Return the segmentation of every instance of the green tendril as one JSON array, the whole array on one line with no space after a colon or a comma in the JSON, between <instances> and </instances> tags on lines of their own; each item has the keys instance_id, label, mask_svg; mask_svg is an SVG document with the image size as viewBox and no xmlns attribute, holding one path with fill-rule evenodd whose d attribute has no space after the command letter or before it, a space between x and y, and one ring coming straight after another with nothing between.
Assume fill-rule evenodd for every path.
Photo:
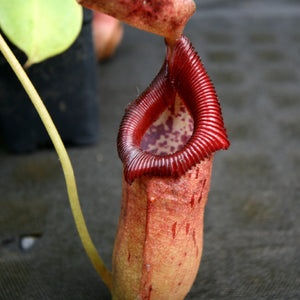
<instances>
[{"instance_id":1,"label":"green tendril","mask_svg":"<svg viewBox=\"0 0 300 300\"><path fill-rule=\"evenodd\" d=\"M0 50L4 56L23 86L38 113L47 131L58 155L64 174L69 200L72 212L79 235L84 248L95 269L111 292L112 282L112 275L103 262L97 251L95 246L92 241L87 228L80 205L74 173L72 165L66 149L56 128L44 104L26 73L8 46L1 34L0 35Z\"/></svg>"}]
</instances>

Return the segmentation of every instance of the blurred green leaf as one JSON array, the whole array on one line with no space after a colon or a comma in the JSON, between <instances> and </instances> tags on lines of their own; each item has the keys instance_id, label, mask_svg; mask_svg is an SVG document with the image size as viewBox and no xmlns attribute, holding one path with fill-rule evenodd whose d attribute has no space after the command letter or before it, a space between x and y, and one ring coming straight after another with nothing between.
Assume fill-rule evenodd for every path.
<instances>
[{"instance_id":1,"label":"blurred green leaf","mask_svg":"<svg viewBox=\"0 0 300 300\"><path fill-rule=\"evenodd\" d=\"M0 27L10 41L27 54L28 58L27 66L28 65L40 62L50 57L61 53L67 49L75 40L81 30L83 14L81 6L74 0L0 0Z\"/></svg>"}]
</instances>

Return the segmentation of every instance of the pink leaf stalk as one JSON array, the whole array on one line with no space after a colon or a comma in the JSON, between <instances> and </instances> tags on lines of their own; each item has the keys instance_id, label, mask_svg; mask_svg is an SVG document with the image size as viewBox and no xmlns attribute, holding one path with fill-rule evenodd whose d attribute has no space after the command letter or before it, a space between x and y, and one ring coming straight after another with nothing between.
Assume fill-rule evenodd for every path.
<instances>
[{"instance_id":1,"label":"pink leaf stalk","mask_svg":"<svg viewBox=\"0 0 300 300\"><path fill-rule=\"evenodd\" d=\"M114 53L117 47L120 43L122 39L123 33L123 27L120 21L106 14L99 12L94 12L93 23L93 37L97 58L102 61L107 59L111 57Z\"/></svg>"},{"instance_id":2,"label":"pink leaf stalk","mask_svg":"<svg viewBox=\"0 0 300 300\"><path fill-rule=\"evenodd\" d=\"M221 113L220 106L214 89L199 58L187 38L182 36L172 48L167 47L167 57L159 73L146 91L128 107L121 123L118 139L118 149L119 155L124 164L124 175L121 214L113 254L113 299L183 299L190 289L197 273L202 253L203 235L203 215L209 189L214 152L221 149L227 149L229 144Z\"/></svg>"}]
</instances>

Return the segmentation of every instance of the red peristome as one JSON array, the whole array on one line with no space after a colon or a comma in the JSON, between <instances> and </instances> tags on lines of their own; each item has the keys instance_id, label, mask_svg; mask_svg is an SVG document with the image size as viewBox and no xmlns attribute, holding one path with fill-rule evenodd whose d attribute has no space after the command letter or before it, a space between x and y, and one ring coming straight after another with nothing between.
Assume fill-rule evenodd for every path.
<instances>
[{"instance_id":1,"label":"red peristome","mask_svg":"<svg viewBox=\"0 0 300 300\"><path fill-rule=\"evenodd\" d=\"M196 52L187 38L183 36L176 43L172 51L168 48L168 57L165 61L159 73L146 91L128 107L120 127L118 138L118 153L124 164L124 175L127 182L132 183L135 178L144 175L178 177L215 152L221 149L227 149L230 145L224 125L220 105L213 86ZM166 155L158 155L144 150L140 147L142 138L149 127L170 104L175 103L175 95L178 95L193 118L194 126L192 135L182 149Z\"/></svg>"}]
</instances>

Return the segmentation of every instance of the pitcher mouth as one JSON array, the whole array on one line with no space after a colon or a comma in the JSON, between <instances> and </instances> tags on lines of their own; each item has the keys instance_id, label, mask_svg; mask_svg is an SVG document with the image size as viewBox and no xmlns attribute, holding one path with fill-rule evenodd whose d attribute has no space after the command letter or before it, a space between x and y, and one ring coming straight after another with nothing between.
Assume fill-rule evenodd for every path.
<instances>
[{"instance_id":1,"label":"pitcher mouth","mask_svg":"<svg viewBox=\"0 0 300 300\"><path fill-rule=\"evenodd\" d=\"M230 145L224 124L220 105L214 88L197 54L188 39L183 35L176 43L172 49L167 45L167 56L160 71L148 88L127 108L121 123L118 136L118 153L124 165L124 178L130 184L138 177L144 175L167 177L167 176L176 177L180 176L213 153L221 149L227 149ZM179 97L193 120L193 127L191 135L180 149L173 153L163 154L156 154L152 151L147 151L141 144L143 137L149 128L169 106L174 104L176 97Z\"/></svg>"}]
</instances>

